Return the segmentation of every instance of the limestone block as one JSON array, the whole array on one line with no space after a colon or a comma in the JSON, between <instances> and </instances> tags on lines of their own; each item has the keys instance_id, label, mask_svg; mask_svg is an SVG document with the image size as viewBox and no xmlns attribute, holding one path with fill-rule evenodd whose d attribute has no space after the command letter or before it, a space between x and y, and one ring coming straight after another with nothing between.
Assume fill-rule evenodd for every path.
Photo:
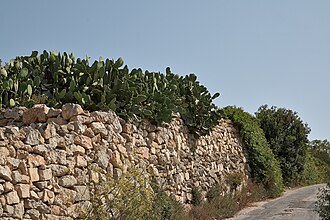
<instances>
[{"instance_id":1,"label":"limestone block","mask_svg":"<svg viewBox=\"0 0 330 220\"><path fill-rule=\"evenodd\" d=\"M47 120L47 114L49 110L49 109L46 105L42 104L38 104L31 108L26 110L23 114L23 123L25 124L29 124L39 122L46 122Z\"/></svg>"},{"instance_id":2,"label":"limestone block","mask_svg":"<svg viewBox=\"0 0 330 220\"><path fill-rule=\"evenodd\" d=\"M69 189L65 188L61 188L59 192L55 197L54 204L57 205L66 205L73 204L76 198L77 192L74 190Z\"/></svg>"},{"instance_id":3,"label":"limestone block","mask_svg":"<svg viewBox=\"0 0 330 220\"><path fill-rule=\"evenodd\" d=\"M50 169L43 169L45 170L39 169L39 177L41 181L45 181L49 180L53 177L52 172L52 170Z\"/></svg>"},{"instance_id":4,"label":"limestone block","mask_svg":"<svg viewBox=\"0 0 330 220\"><path fill-rule=\"evenodd\" d=\"M54 123L52 122L48 123L47 123L45 127L42 129L40 129L40 132L41 134L46 140L55 136L56 134L56 128Z\"/></svg>"},{"instance_id":5,"label":"limestone block","mask_svg":"<svg viewBox=\"0 0 330 220\"><path fill-rule=\"evenodd\" d=\"M49 110L47 114L48 119L49 118L54 117L56 117L61 114L62 110L60 109L49 108Z\"/></svg>"},{"instance_id":6,"label":"limestone block","mask_svg":"<svg viewBox=\"0 0 330 220\"><path fill-rule=\"evenodd\" d=\"M69 173L70 170L65 166L62 165L52 164L50 165L49 166L52 171L53 175L53 176L57 176L58 177L63 176Z\"/></svg>"},{"instance_id":7,"label":"limestone block","mask_svg":"<svg viewBox=\"0 0 330 220\"><path fill-rule=\"evenodd\" d=\"M75 177L71 175L69 175L61 177L58 181L59 185L65 187L71 187L77 184L77 181Z\"/></svg>"},{"instance_id":8,"label":"limestone block","mask_svg":"<svg viewBox=\"0 0 330 220\"><path fill-rule=\"evenodd\" d=\"M21 202L15 205L14 206L14 210L13 217L15 218L22 219L24 214L24 206L23 202Z\"/></svg>"},{"instance_id":9,"label":"limestone block","mask_svg":"<svg viewBox=\"0 0 330 220\"><path fill-rule=\"evenodd\" d=\"M108 131L103 123L98 122L94 122L89 125L89 126L93 131L95 134L99 134L103 137L104 137L108 135Z\"/></svg>"},{"instance_id":10,"label":"limestone block","mask_svg":"<svg viewBox=\"0 0 330 220\"><path fill-rule=\"evenodd\" d=\"M62 106L62 113L61 113L63 118L66 120L68 120L72 117L78 115L80 115L84 113L84 111L80 105L78 104L67 103Z\"/></svg>"},{"instance_id":11,"label":"limestone block","mask_svg":"<svg viewBox=\"0 0 330 220\"><path fill-rule=\"evenodd\" d=\"M90 200L90 192L88 186L75 186L73 187L76 192L77 192L76 196L75 201L83 201Z\"/></svg>"},{"instance_id":12,"label":"limestone block","mask_svg":"<svg viewBox=\"0 0 330 220\"><path fill-rule=\"evenodd\" d=\"M29 166L30 167L38 167L42 165L45 166L46 164L46 162L43 156L37 155L29 155L27 158Z\"/></svg>"},{"instance_id":13,"label":"limestone block","mask_svg":"<svg viewBox=\"0 0 330 220\"><path fill-rule=\"evenodd\" d=\"M24 142L26 144L33 146L44 143L44 139L38 130L34 129L31 127L26 127L25 130L26 134Z\"/></svg>"},{"instance_id":14,"label":"limestone block","mask_svg":"<svg viewBox=\"0 0 330 220\"><path fill-rule=\"evenodd\" d=\"M31 182L34 182L39 181L40 177L39 179L38 168L28 168L28 170Z\"/></svg>"},{"instance_id":15,"label":"limestone block","mask_svg":"<svg viewBox=\"0 0 330 220\"><path fill-rule=\"evenodd\" d=\"M87 162L83 156L79 155L77 155L76 158L76 167L83 168L83 167L87 167L88 163L87 165Z\"/></svg>"},{"instance_id":16,"label":"limestone block","mask_svg":"<svg viewBox=\"0 0 330 220\"><path fill-rule=\"evenodd\" d=\"M120 157L120 153L117 151L113 151L111 155L111 161L112 165L116 168L118 168L122 167L123 164Z\"/></svg>"},{"instance_id":17,"label":"limestone block","mask_svg":"<svg viewBox=\"0 0 330 220\"><path fill-rule=\"evenodd\" d=\"M19 197L16 191L12 191L10 192L5 195L6 197L7 204L9 204L10 205L19 203L20 201Z\"/></svg>"},{"instance_id":18,"label":"limestone block","mask_svg":"<svg viewBox=\"0 0 330 220\"><path fill-rule=\"evenodd\" d=\"M3 184L4 190L4 192L9 192L13 190L14 188L13 184L10 182L6 182Z\"/></svg>"},{"instance_id":19,"label":"limestone block","mask_svg":"<svg viewBox=\"0 0 330 220\"><path fill-rule=\"evenodd\" d=\"M45 191L44 189L41 199L42 201L47 204L53 204L55 199L55 195L54 192L46 189Z\"/></svg>"},{"instance_id":20,"label":"limestone block","mask_svg":"<svg viewBox=\"0 0 330 220\"><path fill-rule=\"evenodd\" d=\"M12 177L11 175L12 173L9 167L7 166L0 166L0 178L2 178L8 181L12 181Z\"/></svg>"},{"instance_id":21,"label":"limestone block","mask_svg":"<svg viewBox=\"0 0 330 220\"><path fill-rule=\"evenodd\" d=\"M30 209L26 210L26 213L30 216L32 220L39 220L40 218L40 214L38 210L36 209Z\"/></svg>"},{"instance_id":22,"label":"limestone block","mask_svg":"<svg viewBox=\"0 0 330 220\"><path fill-rule=\"evenodd\" d=\"M98 151L95 156L96 156L96 163L101 167L105 169L106 169L108 165L110 160L110 156L105 152L107 151L101 150L103 151ZM117 151L117 153L119 156L120 157L119 153ZM117 159L116 157L114 160Z\"/></svg>"},{"instance_id":23,"label":"limestone block","mask_svg":"<svg viewBox=\"0 0 330 220\"><path fill-rule=\"evenodd\" d=\"M92 143L92 139L91 138L84 135L78 135L80 136L76 136L74 139L74 144L79 145L85 148L86 149L92 149L93 147Z\"/></svg>"}]
</instances>

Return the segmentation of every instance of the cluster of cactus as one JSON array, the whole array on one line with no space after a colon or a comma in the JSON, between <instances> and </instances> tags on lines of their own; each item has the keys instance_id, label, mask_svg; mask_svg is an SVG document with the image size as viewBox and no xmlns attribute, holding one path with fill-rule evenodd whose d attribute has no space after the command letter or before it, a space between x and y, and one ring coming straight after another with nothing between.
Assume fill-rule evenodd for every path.
<instances>
[{"instance_id":1,"label":"cluster of cactus","mask_svg":"<svg viewBox=\"0 0 330 220\"><path fill-rule=\"evenodd\" d=\"M127 66L123 66L123 61L120 57L116 61L108 59L104 61L102 57L90 65L88 56L84 59L75 59L73 54L49 52L45 51L39 55L36 50L29 56L20 56L1 66L0 79L0 101L1 107L12 107L16 105L30 106L42 102L53 107L59 107L65 103L77 103L89 110L112 110L125 119L133 119L140 120L147 119L156 124L171 121L173 112L179 112L186 124L192 132L201 135L207 134L210 129L217 123L221 116L218 109L212 102L219 94L211 95L207 88L199 84L195 75L181 76L171 73L170 69L166 68L166 75L158 72L144 72L140 69L129 70Z\"/></svg>"}]
</instances>

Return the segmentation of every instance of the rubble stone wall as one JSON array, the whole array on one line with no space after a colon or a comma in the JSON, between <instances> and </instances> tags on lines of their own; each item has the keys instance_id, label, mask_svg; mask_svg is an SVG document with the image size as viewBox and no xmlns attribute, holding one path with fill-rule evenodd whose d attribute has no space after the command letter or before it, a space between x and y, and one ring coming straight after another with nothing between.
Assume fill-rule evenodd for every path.
<instances>
[{"instance_id":1,"label":"rubble stone wall","mask_svg":"<svg viewBox=\"0 0 330 220\"><path fill-rule=\"evenodd\" d=\"M243 186L248 177L248 167L238 132L230 121L222 119L209 135L197 139L192 135L179 117L175 117L172 122L161 127L157 127L147 123L134 124L125 122L112 112L86 112L78 104L66 104L60 109L55 109L42 105L37 105L32 108L18 107L11 109L3 109L0 113L0 219L74 219L78 217L80 210L90 204L91 193L89 187L91 183L98 183L107 173L117 178L135 164L145 168L163 185L165 190L172 194L179 200L188 204L192 198L191 192L193 187L199 188L205 194L213 185L220 184L225 191L236 190ZM229 180L232 175L241 176L241 184L233 183Z\"/></svg>"}]
</instances>

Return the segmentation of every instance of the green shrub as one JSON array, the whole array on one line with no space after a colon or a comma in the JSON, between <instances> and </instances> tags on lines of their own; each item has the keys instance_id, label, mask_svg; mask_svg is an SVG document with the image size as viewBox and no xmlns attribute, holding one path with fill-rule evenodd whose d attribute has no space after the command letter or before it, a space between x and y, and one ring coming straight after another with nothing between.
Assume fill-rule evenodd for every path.
<instances>
[{"instance_id":1,"label":"green shrub","mask_svg":"<svg viewBox=\"0 0 330 220\"><path fill-rule=\"evenodd\" d=\"M330 183L328 183L327 186L320 190L318 194L318 199L316 203L316 210L318 213L321 220L330 220Z\"/></svg>"},{"instance_id":2,"label":"green shrub","mask_svg":"<svg viewBox=\"0 0 330 220\"><path fill-rule=\"evenodd\" d=\"M304 166L304 170L302 174L301 183L305 185L310 185L320 183L323 181L322 174L319 169L317 165L318 161L317 160L313 155L308 152L306 154L306 158Z\"/></svg>"},{"instance_id":3,"label":"green shrub","mask_svg":"<svg viewBox=\"0 0 330 220\"><path fill-rule=\"evenodd\" d=\"M330 142L327 140L322 140L324 141L318 140L314 140L309 143L308 151L315 159L315 164L320 175L321 180L320 181L324 183L329 182L330 182Z\"/></svg>"},{"instance_id":4,"label":"green shrub","mask_svg":"<svg viewBox=\"0 0 330 220\"><path fill-rule=\"evenodd\" d=\"M257 117L263 130L270 147L277 159L280 163L284 182L287 185L300 184L298 182L301 178L303 173L306 155L308 141L307 137L310 131L307 125L303 123L301 119L298 117L297 113L287 109L274 107L269 108L265 105L260 107L256 113L256 117Z\"/></svg>"},{"instance_id":5,"label":"green shrub","mask_svg":"<svg viewBox=\"0 0 330 220\"><path fill-rule=\"evenodd\" d=\"M133 168L121 176L116 181L111 175L107 175L105 179L94 187L92 195L92 205L84 214L85 219L101 219L99 220L108 219L142 219L150 213L153 210L154 194L149 181L148 174L137 168Z\"/></svg>"},{"instance_id":6,"label":"green shrub","mask_svg":"<svg viewBox=\"0 0 330 220\"><path fill-rule=\"evenodd\" d=\"M239 129L243 142L246 147L249 165L251 169L251 175L253 179L257 182L262 183L267 190L270 194L270 196L276 196L281 194L283 190L283 186L282 175L281 170L279 164L274 155L268 144L262 129L260 127L258 121L255 117L244 111L240 108L234 107L227 107L222 110L224 115L234 122L234 123Z\"/></svg>"},{"instance_id":7,"label":"green shrub","mask_svg":"<svg viewBox=\"0 0 330 220\"><path fill-rule=\"evenodd\" d=\"M168 67L165 75L158 72L144 72L140 69L129 70L127 66L123 67L124 61L120 58L115 61L110 59L95 61L90 65L88 56L84 59L75 59L73 54L49 52L45 51L40 55L35 51L29 56L18 56L7 64L1 67L0 82L0 107L12 107L16 105L31 106L41 102L53 107L60 107L65 103L77 103L87 110L112 110L125 119L131 119L138 120L147 119L156 124L171 121L173 112L179 112L191 132L200 135L207 134L212 127L217 123L221 116L218 109L212 101L220 95L218 93L211 95L207 88L199 83L196 76L192 74L183 77L172 73Z\"/></svg>"},{"instance_id":8,"label":"green shrub","mask_svg":"<svg viewBox=\"0 0 330 220\"><path fill-rule=\"evenodd\" d=\"M196 187L193 187L191 192L192 194L192 202L191 200L192 205L200 205L202 203L203 199L200 189Z\"/></svg>"}]
</instances>

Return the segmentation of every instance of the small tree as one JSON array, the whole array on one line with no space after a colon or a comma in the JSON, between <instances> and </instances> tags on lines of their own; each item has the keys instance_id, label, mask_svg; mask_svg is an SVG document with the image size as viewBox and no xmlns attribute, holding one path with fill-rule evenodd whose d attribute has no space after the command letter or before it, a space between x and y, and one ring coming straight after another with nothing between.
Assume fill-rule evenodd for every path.
<instances>
[{"instance_id":1,"label":"small tree","mask_svg":"<svg viewBox=\"0 0 330 220\"><path fill-rule=\"evenodd\" d=\"M308 125L303 123L303 121L298 117L297 113L287 109L274 107L269 108L265 105L260 107L256 113L256 116L259 120L261 128L264 130L265 136L274 154L280 162L283 175L284 182L288 185L297 183L299 181L304 169L308 141L307 137L310 131Z\"/></svg>"}]
</instances>

